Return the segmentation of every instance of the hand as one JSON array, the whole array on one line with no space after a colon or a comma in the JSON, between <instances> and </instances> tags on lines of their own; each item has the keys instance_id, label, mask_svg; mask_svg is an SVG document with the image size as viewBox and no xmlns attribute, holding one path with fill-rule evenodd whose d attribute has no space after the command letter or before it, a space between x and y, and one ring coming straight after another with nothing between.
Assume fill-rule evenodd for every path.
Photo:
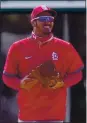
<instances>
[{"instance_id":1,"label":"hand","mask_svg":"<svg viewBox=\"0 0 87 123\"><path fill-rule=\"evenodd\" d=\"M61 82L57 82L53 87L50 88L54 89L60 88L64 87L64 82L62 80Z\"/></svg>"},{"instance_id":2,"label":"hand","mask_svg":"<svg viewBox=\"0 0 87 123\"><path fill-rule=\"evenodd\" d=\"M28 90L34 87L35 84L37 84L38 80L34 78L30 78L30 76L28 75L24 77L21 81L20 88Z\"/></svg>"},{"instance_id":3,"label":"hand","mask_svg":"<svg viewBox=\"0 0 87 123\"><path fill-rule=\"evenodd\" d=\"M56 77L54 76L50 79L49 84L49 88L55 89L64 87L64 83L62 79L61 80L58 76Z\"/></svg>"}]
</instances>

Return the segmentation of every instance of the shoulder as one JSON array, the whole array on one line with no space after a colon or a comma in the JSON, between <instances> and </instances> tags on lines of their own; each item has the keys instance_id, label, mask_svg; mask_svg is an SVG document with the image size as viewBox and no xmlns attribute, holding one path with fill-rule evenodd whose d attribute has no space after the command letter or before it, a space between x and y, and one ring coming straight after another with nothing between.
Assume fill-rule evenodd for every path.
<instances>
[{"instance_id":1,"label":"shoulder","mask_svg":"<svg viewBox=\"0 0 87 123\"><path fill-rule=\"evenodd\" d=\"M71 45L70 42L67 41L56 37L54 37L54 42L56 45L60 45L65 47L69 47Z\"/></svg>"},{"instance_id":2,"label":"shoulder","mask_svg":"<svg viewBox=\"0 0 87 123\"><path fill-rule=\"evenodd\" d=\"M9 54L16 53L17 55L20 50L21 52L22 47L28 42L29 38L25 38L14 42L9 48L8 53Z\"/></svg>"},{"instance_id":3,"label":"shoulder","mask_svg":"<svg viewBox=\"0 0 87 123\"><path fill-rule=\"evenodd\" d=\"M19 49L24 45L25 45L30 42L30 37L29 37L19 40L16 41L9 47L13 49L18 49L19 47Z\"/></svg>"},{"instance_id":4,"label":"shoulder","mask_svg":"<svg viewBox=\"0 0 87 123\"><path fill-rule=\"evenodd\" d=\"M54 44L56 47L64 50L67 51L71 49L72 45L71 43L65 40L55 37L54 38Z\"/></svg>"},{"instance_id":5,"label":"shoulder","mask_svg":"<svg viewBox=\"0 0 87 123\"><path fill-rule=\"evenodd\" d=\"M30 41L30 38L28 37L17 41L13 43L13 46L18 46L16 47L20 46L19 47L23 44L25 44Z\"/></svg>"},{"instance_id":6,"label":"shoulder","mask_svg":"<svg viewBox=\"0 0 87 123\"><path fill-rule=\"evenodd\" d=\"M56 48L62 50L66 52L71 52L73 49L75 52L75 49L71 43L65 40L58 38L54 37L54 44Z\"/></svg>"}]
</instances>

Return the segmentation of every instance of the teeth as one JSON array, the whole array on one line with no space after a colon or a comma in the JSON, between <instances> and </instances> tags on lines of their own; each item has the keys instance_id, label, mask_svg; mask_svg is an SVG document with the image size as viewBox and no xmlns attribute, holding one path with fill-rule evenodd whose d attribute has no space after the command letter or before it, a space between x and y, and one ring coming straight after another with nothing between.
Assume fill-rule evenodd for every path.
<instances>
[{"instance_id":1,"label":"teeth","mask_svg":"<svg viewBox=\"0 0 87 123\"><path fill-rule=\"evenodd\" d=\"M51 28L48 26L43 26L46 28Z\"/></svg>"}]
</instances>

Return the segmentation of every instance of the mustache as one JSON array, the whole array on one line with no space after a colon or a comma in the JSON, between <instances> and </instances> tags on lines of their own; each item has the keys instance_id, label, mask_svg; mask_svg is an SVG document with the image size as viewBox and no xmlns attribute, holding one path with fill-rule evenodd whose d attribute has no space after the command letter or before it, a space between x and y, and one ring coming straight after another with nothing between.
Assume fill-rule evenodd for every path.
<instances>
[{"instance_id":1,"label":"mustache","mask_svg":"<svg viewBox=\"0 0 87 123\"><path fill-rule=\"evenodd\" d=\"M45 24L45 25L42 26L47 26L52 27L52 25Z\"/></svg>"}]
</instances>

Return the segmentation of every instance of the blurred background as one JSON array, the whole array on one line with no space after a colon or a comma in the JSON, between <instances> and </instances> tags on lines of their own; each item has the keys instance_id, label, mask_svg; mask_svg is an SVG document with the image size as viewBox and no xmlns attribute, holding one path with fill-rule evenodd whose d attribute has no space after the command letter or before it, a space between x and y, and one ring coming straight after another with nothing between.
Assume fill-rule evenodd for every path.
<instances>
[{"instance_id":1,"label":"blurred background","mask_svg":"<svg viewBox=\"0 0 87 123\"><path fill-rule=\"evenodd\" d=\"M83 78L81 82L77 85L69 89L68 89L67 108L68 106L67 111L66 122L79 123L86 123L86 16L85 9L81 8L80 8L83 1L79 1L79 4L75 7L77 8L73 7L77 4L71 4L74 0L73 1L69 0L67 4L72 5L72 8L68 8L66 5L64 9L61 5L65 4L62 2L65 0L58 1L58 0L53 3L56 5L51 6L53 5L46 3L48 1L44 0L43 3L53 8L57 11L58 15L55 21L55 23L53 31L54 35L67 41L71 42L73 46L74 46L80 55L83 61L85 66L83 70ZM10 8L8 4L9 2L8 0L4 0L4 2L3 4L3 0L2 0L0 18L0 121L16 122L17 120L17 115L18 109L16 101L16 97L17 91L16 93L13 89L9 88L3 83L2 76L3 69L6 58L7 53L9 48L12 43L21 39L27 37L31 34L32 28L32 27L29 20L31 11L34 6L35 3L34 1L34 4L29 4L29 0L28 2L29 8L27 5L27 9L25 6L21 8L20 9L21 4L18 9L12 2L11 5L14 6ZM36 1L36 6L38 3L40 1ZM55 3L57 2L61 2L59 4ZM50 3L54 2L52 1L50 1ZM17 4L17 1L14 2ZM78 7L79 5L80 3L80 7Z\"/></svg>"}]
</instances>

